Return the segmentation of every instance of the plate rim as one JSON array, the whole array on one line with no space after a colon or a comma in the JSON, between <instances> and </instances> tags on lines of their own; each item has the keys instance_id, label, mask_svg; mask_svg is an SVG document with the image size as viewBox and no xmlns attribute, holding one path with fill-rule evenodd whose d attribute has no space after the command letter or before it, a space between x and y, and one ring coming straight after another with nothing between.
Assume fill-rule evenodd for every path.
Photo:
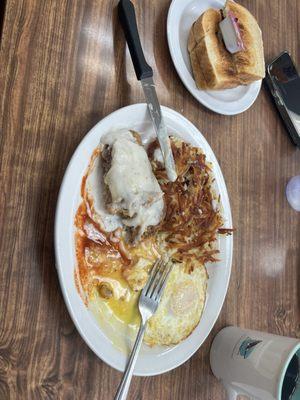
<instances>
[{"instance_id":1,"label":"plate rim","mask_svg":"<svg viewBox=\"0 0 300 400\"><path fill-rule=\"evenodd\" d=\"M167 39L169 50L173 64L180 79L185 87L194 98L201 104L212 111L218 114L223 115L232 116L240 114L246 111L253 105L257 98L260 92L262 84L262 79L255 81L249 85L245 85L248 86L252 85L255 87L255 91L251 100L242 107L238 108L235 110L222 110L217 106L215 107L208 102L204 99L201 99L201 95L199 95L202 91L198 89L193 87L189 81L189 79L185 75L185 71L189 75L191 75L186 66L180 51L180 55L177 56L176 46L174 46L171 33L172 29L172 23L173 15L176 11L176 6L181 5L182 7L183 3L182 0L172 0L168 9L166 31L167 29ZM185 7L194 0L185 0L184 5ZM224 0L218 0L216 1L224 2ZM177 46L179 49L179 41ZM195 79L192 77L193 83Z\"/></svg>"},{"instance_id":2,"label":"plate rim","mask_svg":"<svg viewBox=\"0 0 300 400\"><path fill-rule=\"evenodd\" d=\"M108 365L117 370L122 372L123 370L111 360L104 356L100 355L93 343L83 330L77 318L76 313L72 305L62 273L62 266L60 265L59 248L59 226L62 222L59 220L62 206L62 197L64 194L67 179L69 178L69 172L77 158L77 154L81 151L85 143L96 128L96 127L122 110L125 111L132 108L139 107L145 110L147 103L136 103L118 109L109 114L96 123L85 135L75 149L65 171L59 191L56 205L54 225L54 237L55 263L58 275L61 291L69 314L79 334L86 344L94 353L99 358ZM146 373L144 372L137 372L133 375L140 376L153 376L162 374L174 369L181 365L191 358L199 349L205 341L213 328L221 312L228 290L232 270L233 248L233 237L231 236L229 242L229 252L227 274L222 297L220 299L220 305L215 317L210 324L211 326L201 342L197 344L193 350L187 352L188 354L180 360L174 363L169 368L161 368L155 372ZM196 126L185 117L174 110L164 106L161 106L163 114L170 114L177 118L183 119L188 124L194 128L203 138L210 150L216 161L214 168L217 168L223 184L222 187L224 198L226 202L227 222L232 225L232 216L230 203L227 188L223 174L217 159L208 142ZM100 327L100 331L104 336Z\"/></svg>"}]
</instances>

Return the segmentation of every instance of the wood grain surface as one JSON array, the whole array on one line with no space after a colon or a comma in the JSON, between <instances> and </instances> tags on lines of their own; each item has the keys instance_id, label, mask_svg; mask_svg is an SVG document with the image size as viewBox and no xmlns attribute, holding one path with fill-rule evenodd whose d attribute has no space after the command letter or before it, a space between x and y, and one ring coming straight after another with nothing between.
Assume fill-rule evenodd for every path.
<instances>
[{"instance_id":1,"label":"wood grain surface","mask_svg":"<svg viewBox=\"0 0 300 400\"><path fill-rule=\"evenodd\" d=\"M0 64L1 127L0 148L1 183L0 200L0 399L112 399L122 375L100 361L85 344L77 332L69 316L61 294L54 262L53 241L54 214L58 191L69 159L83 137L96 122L119 107L144 101L143 94L136 80L115 12L116 1L100 0L7 0L5 9L2 1L3 19ZM147 59L154 69L160 102L180 112L199 128L211 145L219 160L228 186L235 226L233 269L228 293L220 316L208 339L192 358L179 368L158 377L133 378L129 399L150 400L186 400L225 399L225 392L209 370L209 348L214 335L223 327L231 324L300 338L299 298L300 284L300 214L289 208L284 194L285 186L289 178L300 173L300 152L291 143L264 86L254 105L245 113L232 117L218 115L204 108L187 92L176 73L169 54L166 36L166 21L170 0L135 0L139 28ZM300 0L240 0L257 18L263 32L266 61L287 48L300 66Z\"/></svg>"}]
</instances>

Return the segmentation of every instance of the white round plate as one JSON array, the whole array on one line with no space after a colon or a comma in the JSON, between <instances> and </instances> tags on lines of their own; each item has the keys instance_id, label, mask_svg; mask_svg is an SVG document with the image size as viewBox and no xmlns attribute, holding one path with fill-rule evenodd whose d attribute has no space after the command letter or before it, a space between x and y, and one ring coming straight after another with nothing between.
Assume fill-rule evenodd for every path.
<instances>
[{"instance_id":1,"label":"white round plate","mask_svg":"<svg viewBox=\"0 0 300 400\"><path fill-rule=\"evenodd\" d=\"M144 139L148 136L153 136L153 128L147 110L146 104L135 104L115 111L101 121L85 136L73 155L65 173L58 198L55 220L55 243L56 263L61 287L66 305L79 333L91 349L104 361L111 366L121 371L125 368L127 356L114 347L110 340L101 329L94 316L84 304L75 287L74 270L76 264L74 240L74 216L81 201L80 194L81 180L85 172L94 149L98 146L101 136L108 132L117 128L126 128L133 129L141 133ZM151 348L146 345L142 347L135 370L135 374L145 376L160 374L176 367L185 362L199 348L210 332L221 310L226 293L231 271L232 253L232 236L221 236L219 242L221 261L207 266L209 277L207 297L204 311L200 323L189 337L175 347L163 347L155 346ZM216 189L221 198L226 226L231 227L232 223L230 206L226 187L223 176L215 156L208 143L196 127L180 114L166 107L161 107L169 133L179 137L186 141L203 149L208 159L212 164L216 182Z\"/></svg>"},{"instance_id":2,"label":"white round plate","mask_svg":"<svg viewBox=\"0 0 300 400\"><path fill-rule=\"evenodd\" d=\"M191 94L202 104L208 108L218 113L226 115L233 115L238 114L248 109L255 101L259 93L261 85L261 80L246 86L240 86L236 88L216 91L205 91L198 89L194 80L190 63L187 47L188 37L190 29L193 23L203 12L209 8L222 9L225 3L225 0L173 0L169 9L167 23L167 35L170 52L176 70L182 81Z\"/></svg>"}]
</instances>

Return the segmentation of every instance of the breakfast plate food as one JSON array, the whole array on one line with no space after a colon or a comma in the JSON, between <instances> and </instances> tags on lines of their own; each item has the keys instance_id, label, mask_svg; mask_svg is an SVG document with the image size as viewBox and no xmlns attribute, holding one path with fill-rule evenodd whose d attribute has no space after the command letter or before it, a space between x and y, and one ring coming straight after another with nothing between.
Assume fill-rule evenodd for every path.
<instances>
[{"instance_id":1,"label":"breakfast plate food","mask_svg":"<svg viewBox=\"0 0 300 400\"><path fill-rule=\"evenodd\" d=\"M136 375L156 375L174 368L186 361L201 345L211 330L219 314L225 297L230 276L232 256L231 213L226 187L220 168L212 150L197 128L175 111L162 106L162 111L171 140L178 178L174 183L168 181L146 104L137 104L120 109L100 121L84 138L75 152L65 173L58 200L55 222L55 246L57 270L66 305L79 332L91 349L104 361L118 370L124 370L139 324L137 301L140 291L145 284L154 261L160 256L169 255L173 266L162 300L155 315L150 319L135 371Z\"/></svg>"},{"instance_id":2,"label":"breakfast plate food","mask_svg":"<svg viewBox=\"0 0 300 400\"><path fill-rule=\"evenodd\" d=\"M174 65L183 83L190 92L201 104L218 113L226 115L235 115L248 109L255 101L259 93L262 79L265 73L263 47L260 29L254 17L243 7L232 1L214 0L189 0L185 1L173 0L169 9L167 24L167 35L170 52Z\"/></svg>"}]
</instances>

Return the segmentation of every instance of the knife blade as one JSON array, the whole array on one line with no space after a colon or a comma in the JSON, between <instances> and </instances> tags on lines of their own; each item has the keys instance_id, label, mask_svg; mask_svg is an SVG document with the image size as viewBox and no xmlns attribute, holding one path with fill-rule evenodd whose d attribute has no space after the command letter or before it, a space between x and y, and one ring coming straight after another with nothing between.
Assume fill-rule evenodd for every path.
<instances>
[{"instance_id":1,"label":"knife blade","mask_svg":"<svg viewBox=\"0 0 300 400\"><path fill-rule=\"evenodd\" d=\"M138 32L134 7L130 0L120 0L118 6L118 11L119 17L129 49L137 78L141 83L145 96L149 113L157 136L163 157L164 163L168 178L172 182L177 179L177 175L170 141L164 121L155 88L153 77L153 70L147 63L145 59Z\"/></svg>"},{"instance_id":2,"label":"knife blade","mask_svg":"<svg viewBox=\"0 0 300 400\"><path fill-rule=\"evenodd\" d=\"M161 108L157 96L153 79L152 77L148 77L150 78L141 79L141 82L148 108L149 113L157 135L163 157L164 163L168 178L172 183L177 179L177 175L170 141L164 121L161 111Z\"/></svg>"}]
</instances>

